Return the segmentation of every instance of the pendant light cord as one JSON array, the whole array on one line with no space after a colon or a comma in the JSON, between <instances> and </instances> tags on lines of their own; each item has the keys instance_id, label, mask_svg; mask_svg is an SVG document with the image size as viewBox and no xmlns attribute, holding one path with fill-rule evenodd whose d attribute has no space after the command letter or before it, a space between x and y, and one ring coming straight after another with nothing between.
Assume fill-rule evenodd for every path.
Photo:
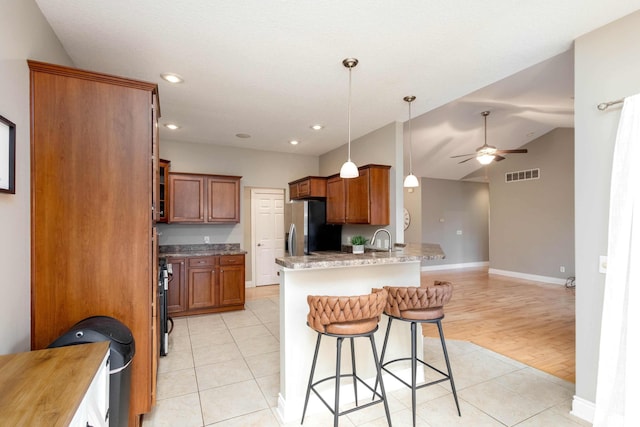
<instances>
[{"instance_id":1,"label":"pendant light cord","mask_svg":"<svg viewBox=\"0 0 640 427\"><path fill-rule=\"evenodd\" d=\"M351 90L352 82L351 84L352 77L351 79L352 73L352 66L350 66L349 69L349 86L348 107L348 161L351 162L350 153L351 131Z\"/></svg>"},{"instance_id":2,"label":"pendant light cord","mask_svg":"<svg viewBox=\"0 0 640 427\"><path fill-rule=\"evenodd\" d=\"M407 102L409 103L409 135L410 155L410 175L413 175L412 168L412 133L411 116L412 118L411 109L411 102Z\"/></svg>"}]
</instances>

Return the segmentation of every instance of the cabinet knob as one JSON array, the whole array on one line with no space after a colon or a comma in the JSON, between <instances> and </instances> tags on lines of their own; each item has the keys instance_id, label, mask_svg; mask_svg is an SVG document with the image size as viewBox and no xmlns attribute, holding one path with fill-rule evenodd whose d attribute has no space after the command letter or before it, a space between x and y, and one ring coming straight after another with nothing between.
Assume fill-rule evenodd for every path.
<instances>
[{"instance_id":1,"label":"cabinet knob","mask_svg":"<svg viewBox=\"0 0 640 427\"><path fill-rule=\"evenodd\" d=\"M262 244L260 243L258 243L257 246L262 246Z\"/></svg>"}]
</instances>

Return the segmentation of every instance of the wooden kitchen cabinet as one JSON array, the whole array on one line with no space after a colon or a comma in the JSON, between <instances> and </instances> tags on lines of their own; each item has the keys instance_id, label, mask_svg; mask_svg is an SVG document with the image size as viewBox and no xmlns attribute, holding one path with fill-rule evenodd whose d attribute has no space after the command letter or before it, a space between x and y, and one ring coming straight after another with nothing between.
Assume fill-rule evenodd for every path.
<instances>
[{"instance_id":1,"label":"wooden kitchen cabinet","mask_svg":"<svg viewBox=\"0 0 640 427\"><path fill-rule=\"evenodd\" d=\"M345 180L338 175L336 175L328 178L327 183L326 215L326 222L334 224L342 224L346 223L346 187Z\"/></svg>"},{"instance_id":2,"label":"wooden kitchen cabinet","mask_svg":"<svg viewBox=\"0 0 640 427\"><path fill-rule=\"evenodd\" d=\"M220 257L219 281L220 289L220 305L225 306L244 304L245 296L245 276L244 255L228 255Z\"/></svg>"},{"instance_id":3,"label":"wooden kitchen cabinet","mask_svg":"<svg viewBox=\"0 0 640 427\"><path fill-rule=\"evenodd\" d=\"M168 222L169 195L168 178L170 167L170 161L161 159L159 159L158 168L158 182L156 206L157 213L157 217L156 221L160 223L164 223Z\"/></svg>"},{"instance_id":4,"label":"wooden kitchen cabinet","mask_svg":"<svg viewBox=\"0 0 640 427\"><path fill-rule=\"evenodd\" d=\"M171 173L169 175L169 223L212 223L216 224L240 222L240 176L207 175L184 173Z\"/></svg>"},{"instance_id":5,"label":"wooden kitchen cabinet","mask_svg":"<svg viewBox=\"0 0 640 427\"><path fill-rule=\"evenodd\" d=\"M166 260L172 264L173 273L169 283L168 298L168 312L173 316L181 316L244 309L245 295L245 254L236 254L235 255L171 257Z\"/></svg>"},{"instance_id":6,"label":"wooden kitchen cabinet","mask_svg":"<svg viewBox=\"0 0 640 427\"><path fill-rule=\"evenodd\" d=\"M218 257L210 256L212 257L192 257L188 258L188 268L187 272L188 280L188 299L187 310L194 310L218 306L218 298L217 269Z\"/></svg>"},{"instance_id":7,"label":"wooden kitchen cabinet","mask_svg":"<svg viewBox=\"0 0 640 427\"><path fill-rule=\"evenodd\" d=\"M91 316L102 315L113 317L127 326L135 337L136 351L131 368L131 385L129 411L129 426L139 426L141 414L151 411L156 380L153 349L157 347L158 337L153 316L158 294L154 248L153 203L157 162L156 115L159 109L155 84L28 60L30 74L31 148L31 346L33 350L44 349L76 323Z\"/></svg>"},{"instance_id":8,"label":"wooden kitchen cabinet","mask_svg":"<svg viewBox=\"0 0 640 427\"><path fill-rule=\"evenodd\" d=\"M185 289L186 285L186 258L182 257L169 257L167 260L167 264L171 264L171 273L169 276L167 298L167 312L170 314L177 312L182 312L187 310L187 290Z\"/></svg>"},{"instance_id":9,"label":"wooden kitchen cabinet","mask_svg":"<svg viewBox=\"0 0 640 427\"><path fill-rule=\"evenodd\" d=\"M207 211L206 222L211 223L240 223L240 181L241 177L229 176L206 176L207 190Z\"/></svg>"},{"instance_id":10,"label":"wooden kitchen cabinet","mask_svg":"<svg viewBox=\"0 0 640 427\"><path fill-rule=\"evenodd\" d=\"M314 176L309 176L289 183L289 190L290 200L310 199L317 198L324 198L327 194L327 178Z\"/></svg>"},{"instance_id":11,"label":"wooden kitchen cabinet","mask_svg":"<svg viewBox=\"0 0 640 427\"><path fill-rule=\"evenodd\" d=\"M351 179L342 179L337 175L330 177L327 182L327 222L335 224L355 224L388 225L390 216L389 211L389 172L390 166L382 165L367 165L359 168L359 176Z\"/></svg>"}]
</instances>

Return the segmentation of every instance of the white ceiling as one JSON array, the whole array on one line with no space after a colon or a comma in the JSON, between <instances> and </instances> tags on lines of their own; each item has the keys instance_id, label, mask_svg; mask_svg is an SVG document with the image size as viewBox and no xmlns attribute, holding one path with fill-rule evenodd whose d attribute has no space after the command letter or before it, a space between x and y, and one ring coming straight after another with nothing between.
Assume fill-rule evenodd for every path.
<instances>
[{"instance_id":1,"label":"white ceiling","mask_svg":"<svg viewBox=\"0 0 640 427\"><path fill-rule=\"evenodd\" d=\"M174 122L182 126L177 132L161 128L161 139L233 146L292 153L319 155L347 143L348 70L341 65L345 57L356 57L361 63L353 69L352 140L396 120L404 122L409 118L404 95L418 96L412 105L413 167L415 175L458 180L478 167L474 160L460 165L450 155L471 153L483 143L482 110L492 110L488 120L488 143L499 148L516 148L556 127L573 125L573 39L640 8L640 0L543 0L528 2L508 0L459 0L437 1L413 0L194 0L177 2L173 0L36 0L76 67L159 83L162 114L161 123ZM158 77L163 72L179 73L186 82L172 86ZM317 122L326 127L317 133L309 128ZM302 141L297 147L287 144L293 138ZM237 133L251 134L249 139L236 138Z\"/></svg>"}]
</instances>

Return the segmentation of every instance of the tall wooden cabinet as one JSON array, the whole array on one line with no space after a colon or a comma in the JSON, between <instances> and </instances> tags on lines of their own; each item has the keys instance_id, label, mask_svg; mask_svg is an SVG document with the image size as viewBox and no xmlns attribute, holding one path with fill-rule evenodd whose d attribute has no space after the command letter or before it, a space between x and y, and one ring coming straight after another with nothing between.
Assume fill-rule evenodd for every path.
<instances>
[{"instance_id":1,"label":"tall wooden cabinet","mask_svg":"<svg viewBox=\"0 0 640 427\"><path fill-rule=\"evenodd\" d=\"M35 350L44 348L80 320L97 315L111 316L124 324L132 331L135 341L135 355L132 363L129 426L138 426L141 414L150 411L154 399L157 359L153 349L157 349L157 282L152 201L157 163L157 85L28 60L30 71L31 117L31 347Z\"/></svg>"}]
</instances>

